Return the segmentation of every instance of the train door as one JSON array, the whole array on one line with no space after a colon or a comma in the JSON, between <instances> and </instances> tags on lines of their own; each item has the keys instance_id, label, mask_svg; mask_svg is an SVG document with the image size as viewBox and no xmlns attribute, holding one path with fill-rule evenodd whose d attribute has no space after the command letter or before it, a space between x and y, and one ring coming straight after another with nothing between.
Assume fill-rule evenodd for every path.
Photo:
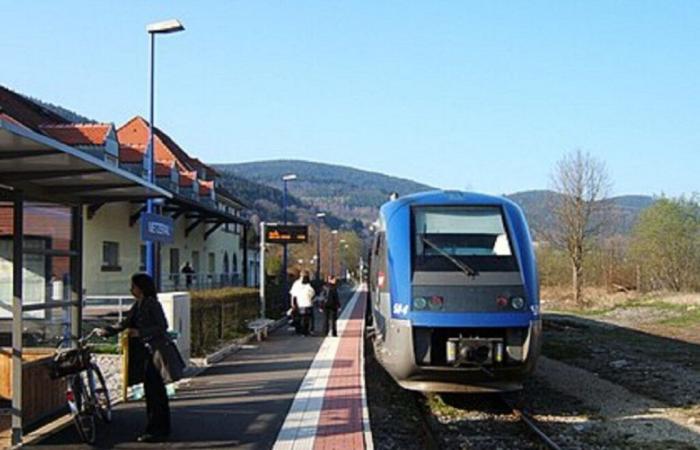
<instances>
[{"instance_id":1,"label":"train door","mask_svg":"<svg viewBox=\"0 0 700 450\"><path fill-rule=\"evenodd\" d=\"M386 237L385 232L378 232L375 239L373 259L372 267L374 280L372 296L373 306L375 321L378 333L382 340L385 335L386 326L386 322L390 316L389 282L388 277L386 253Z\"/></svg>"}]
</instances>

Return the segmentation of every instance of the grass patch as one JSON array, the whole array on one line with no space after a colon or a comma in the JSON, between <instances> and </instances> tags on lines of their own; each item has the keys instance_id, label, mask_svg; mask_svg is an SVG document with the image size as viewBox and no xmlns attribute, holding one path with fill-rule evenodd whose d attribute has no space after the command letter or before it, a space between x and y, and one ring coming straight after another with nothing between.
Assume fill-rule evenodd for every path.
<instances>
[{"instance_id":1,"label":"grass patch","mask_svg":"<svg viewBox=\"0 0 700 450\"><path fill-rule=\"evenodd\" d=\"M112 354L116 355L121 353L120 345L115 343L100 343L96 344L90 344L90 348L93 353L100 354Z\"/></svg>"},{"instance_id":2,"label":"grass patch","mask_svg":"<svg viewBox=\"0 0 700 450\"><path fill-rule=\"evenodd\" d=\"M548 313L567 314L587 318L601 318L613 314L618 311L622 311L635 308L646 308L656 310L661 313L659 320L654 321L654 323L676 327L686 326L700 323L700 308L693 305L686 305L673 303L665 301L663 297L652 295L646 295L627 300L618 304L604 307L575 308L560 310L549 310ZM593 306L597 302L591 301Z\"/></svg>"},{"instance_id":3,"label":"grass patch","mask_svg":"<svg viewBox=\"0 0 700 450\"><path fill-rule=\"evenodd\" d=\"M660 321L657 323L673 327L684 327L692 325L700 324L700 308L680 305L672 305L679 307L677 310L679 314L673 317L667 318Z\"/></svg>"},{"instance_id":4,"label":"grass patch","mask_svg":"<svg viewBox=\"0 0 700 450\"><path fill-rule=\"evenodd\" d=\"M444 402L443 398L439 395L432 394L428 394L425 401L428 408L434 415L445 418L452 419L459 417L461 411L451 406Z\"/></svg>"}]
</instances>

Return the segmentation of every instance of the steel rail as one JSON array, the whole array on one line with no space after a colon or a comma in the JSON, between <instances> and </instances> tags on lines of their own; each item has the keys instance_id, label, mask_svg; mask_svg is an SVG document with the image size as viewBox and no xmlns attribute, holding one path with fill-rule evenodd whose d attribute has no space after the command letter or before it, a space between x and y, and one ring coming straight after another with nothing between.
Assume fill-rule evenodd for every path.
<instances>
[{"instance_id":1,"label":"steel rail","mask_svg":"<svg viewBox=\"0 0 700 450\"><path fill-rule=\"evenodd\" d=\"M515 416L535 435L539 438L541 442L545 444L548 449L555 450L561 450L561 447L556 443L545 433L539 428L535 419L513 404L502 396L501 399L512 411Z\"/></svg>"},{"instance_id":2,"label":"steel rail","mask_svg":"<svg viewBox=\"0 0 700 450\"><path fill-rule=\"evenodd\" d=\"M427 450L437 450L442 447L438 445L438 441L434 434L432 427L427 419L428 409L429 409L422 401L422 399L427 399L428 394L417 392L412 392L416 409L418 410L418 415L421 425L423 437L424 448Z\"/></svg>"}]
</instances>

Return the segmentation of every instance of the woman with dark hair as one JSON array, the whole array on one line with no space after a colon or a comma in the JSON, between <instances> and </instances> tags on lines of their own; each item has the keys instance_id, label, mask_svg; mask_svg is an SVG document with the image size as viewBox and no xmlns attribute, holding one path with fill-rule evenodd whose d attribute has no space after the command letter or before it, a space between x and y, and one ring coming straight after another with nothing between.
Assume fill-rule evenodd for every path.
<instances>
[{"instance_id":1,"label":"woman with dark hair","mask_svg":"<svg viewBox=\"0 0 700 450\"><path fill-rule=\"evenodd\" d=\"M166 440L170 432L170 410L164 380L160 370L154 362L154 349L160 343L168 341L167 331L168 325L163 309L157 298L157 291L154 281L147 273L137 273L131 277L131 292L136 300L123 320L114 326L109 326L98 330L98 334L104 336L111 336L127 329L130 337L130 363L141 369L144 385L147 414L147 421L145 432L138 438L138 442L161 442Z\"/></svg>"}]
</instances>

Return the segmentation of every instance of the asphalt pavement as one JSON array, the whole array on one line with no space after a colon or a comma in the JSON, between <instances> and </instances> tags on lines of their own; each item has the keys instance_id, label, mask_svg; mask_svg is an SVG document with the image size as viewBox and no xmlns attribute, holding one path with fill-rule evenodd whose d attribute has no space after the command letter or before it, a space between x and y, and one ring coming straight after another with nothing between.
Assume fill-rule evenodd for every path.
<instances>
[{"instance_id":1,"label":"asphalt pavement","mask_svg":"<svg viewBox=\"0 0 700 450\"><path fill-rule=\"evenodd\" d=\"M171 399L172 433L167 443L145 444L135 442L145 426L145 405L142 401L119 404L115 407L113 423L99 425L96 446L81 444L76 431L72 425L38 443L23 447L29 449L91 449L95 448L116 449L176 448L189 449L267 449L272 447L296 393L323 339L319 337L296 336L284 326L274 332L262 343L253 342L220 363L213 366L178 390L176 398ZM321 330L321 314L316 312L317 330ZM341 296L347 301L350 291Z\"/></svg>"}]
</instances>

